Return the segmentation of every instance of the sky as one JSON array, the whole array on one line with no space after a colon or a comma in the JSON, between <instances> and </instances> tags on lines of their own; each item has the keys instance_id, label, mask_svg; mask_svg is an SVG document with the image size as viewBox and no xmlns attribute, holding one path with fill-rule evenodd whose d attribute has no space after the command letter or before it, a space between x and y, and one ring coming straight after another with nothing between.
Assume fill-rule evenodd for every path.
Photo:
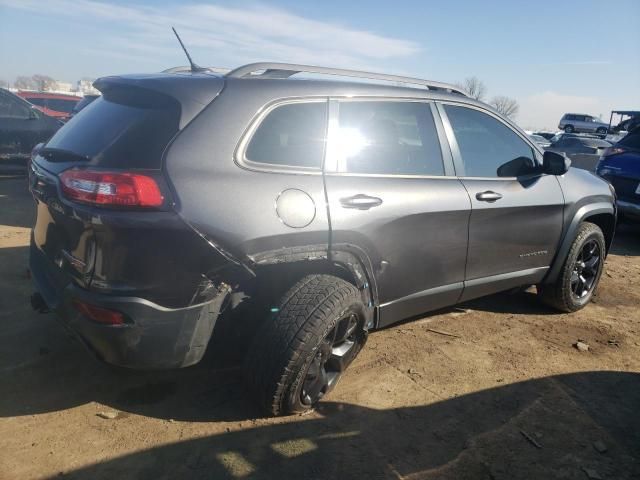
<instances>
[{"instance_id":1,"label":"sky","mask_svg":"<svg viewBox=\"0 0 640 480\"><path fill-rule=\"evenodd\" d=\"M487 85L488 97L503 95L515 98L521 107L516 120L525 129L555 129L563 112L598 114L608 121L611 109L640 109L640 0L539 0L535 2L511 0L457 0L453 2L422 0L350 0L211 1L203 0L140 0L118 1L86 0L0 0L0 80L12 82L19 75L46 74L62 81L74 82L80 78L127 73L155 72L187 62L169 27L175 26L198 65L232 67L256 61L281 61L372 70L454 83L475 75Z\"/></svg>"}]
</instances>

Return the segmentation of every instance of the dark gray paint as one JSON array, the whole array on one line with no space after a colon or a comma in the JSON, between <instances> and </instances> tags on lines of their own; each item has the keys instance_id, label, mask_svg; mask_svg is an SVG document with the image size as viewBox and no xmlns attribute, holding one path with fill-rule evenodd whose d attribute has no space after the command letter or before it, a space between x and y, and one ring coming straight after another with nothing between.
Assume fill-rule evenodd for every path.
<instances>
[{"instance_id":1,"label":"dark gray paint","mask_svg":"<svg viewBox=\"0 0 640 480\"><path fill-rule=\"evenodd\" d=\"M309 256L330 258L329 243L333 250L350 249L366 267L383 324L469 298L518 285L540 281L553 261L566 233L562 227L567 224L563 193L557 177L538 175L523 179L479 179L448 177L405 177L339 174L271 168L245 163L237 146L260 112L276 103L306 99L321 101L345 98L439 101L472 106L497 117L522 137L541 158L542 151L529 140L524 132L484 104L456 95L433 91L376 85L308 80L241 79L229 78L223 91L174 141L166 157L167 174L175 190L179 214L248 265L265 255L273 259L276 251L285 255L310 245L315 246ZM278 216L276 201L281 192L294 188L306 192L316 206L314 219L307 226L291 228ZM462 172L455 143L442 144L446 173ZM346 208L343 199L363 195L380 199L382 204L367 209ZM477 201L476 194L487 190L499 192L503 197L494 203ZM451 134L446 116L435 115L441 141ZM597 187L606 189L611 204L611 195L603 181Z\"/></svg>"},{"instance_id":2,"label":"dark gray paint","mask_svg":"<svg viewBox=\"0 0 640 480\"><path fill-rule=\"evenodd\" d=\"M474 297L517 286L555 280L582 220L598 219L610 243L615 223L614 195L605 182L584 171L571 169L563 176L536 175L515 179L466 179L442 103L454 103L479 109L500 119L527 142L541 160L542 152L519 128L482 103L448 92L348 82L221 77L208 73L113 77L96 82L104 88L148 89L173 97L181 104L181 130L165 150L162 172L152 173L165 180L173 203L161 211L127 212L77 205L61 197L56 175L74 163L52 163L38 157L34 162L32 190L41 210L32 246L33 269L54 261L62 250L86 263L86 272L66 266L54 270L64 278L54 278L50 264L37 279L48 306L69 300L69 283L81 284L91 274L89 292L92 304L110 306L115 300L125 313L131 313L146 328L118 338L105 338L95 327L74 326L94 348L102 348L114 363L127 364L140 352L130 348L143 332L145 349L155 344L150 324L158 321L171 328L156 332L174 366L194 363L203 352L220 304L231 288L239 290L266 266L295 262L325 268L337 264L350 271L367 305L367 326L383 326L408 317ZM318 169L274 168L244 161L242 142L264 110L279 102L310 101L327 102L330 122L342 99L423 101L430 105L441 145L446 177L335 174ZM96 235L98 246L92 256L81 233L84 229ZM501 198L493 203L478 201L477 194L489 191L498 193ZM163 364L147 349L148 358L135 358L134 365ZM46 189L38 193L40 176ZM71 321L78 316L64 310ZM150 300L159 308L148 310ZM191 334L197 343L184 341Z\"/></svg>"}]
</instances>

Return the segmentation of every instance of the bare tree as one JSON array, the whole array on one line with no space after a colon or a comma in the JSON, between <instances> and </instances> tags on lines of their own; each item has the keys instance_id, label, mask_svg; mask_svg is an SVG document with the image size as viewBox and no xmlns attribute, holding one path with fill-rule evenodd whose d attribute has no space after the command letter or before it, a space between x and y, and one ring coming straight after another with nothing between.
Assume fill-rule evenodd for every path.
<instances>
[{"instance_id":1,"label":"bare tree","mask_svg":"<svg viewBox=\"0 0 640 480\"><path fill-rule=\"evenodd\" d=\"M496 96L491 100L490 104L500 113L508 118L513 119L515 118L519 110L519 106L516 100L512 98L505 96Z\"/></svg>"},{"instance_id":2,"label":"bare tree","mask_svg":"<svg viewBox=\"0 0 640 480\"><path fill-rule=\"evenodd\" d=\"M35 83L31 77L23 76L18 76L15 81L14 83L14 87L18 89L22 89L26 90L35 89L36 87Z\"/></svg>"},{"instance_id":3,"label":"bare tree","mask_svg":"<svg viewBox=\"0 0 640 480\"><path fill-rule=\"evenodd\" d=\"M52 78L48 76L40 74L36 74L32 76L32 78L36 86L39 91L55 90L57 87L57 82Z\"/></svg>"},{"instance_id":4,"label":"bare tree","mask_svg":"<svg viewBox=\"0 0 640 480\"><path fill-rule=\"evenodd\" d=\"M468 77L461 83L456 85L464 90L465 90L470 97L483 102L487 90L485 85L478 77L472 76L473 77Z\"/></svg>"}]
</instances>

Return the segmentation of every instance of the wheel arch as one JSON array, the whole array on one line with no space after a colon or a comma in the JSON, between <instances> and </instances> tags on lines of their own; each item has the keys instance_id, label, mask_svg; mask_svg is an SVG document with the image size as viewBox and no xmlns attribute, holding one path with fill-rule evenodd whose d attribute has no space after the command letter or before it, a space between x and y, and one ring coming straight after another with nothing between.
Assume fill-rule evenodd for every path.
<instances>
[{"instance_id":1,"label":"wheel arch","mask_svg":"<svg viewBox=\"0 0 640 480\"><path fill-rule=\"evenodd\" d=\"M609 251L613 240L616 223L616 211L613 204L605 202L596 203L585 205L577 211L570 222L561 241L560 246L552 263L549 271L542 283L546 284L552 283L557 279L566 258L578 232L580 225L585 222L590 222L595 224L602 230L605 237L606 255Z\"/></svg>"},{"instance_id":2,"label":"wheel arch","mask_svg":"<svg viewBox=\"0 0 640 480\"><path fill-rule=\"evenodd\" d=\"M365 253L352 246L341 246L328 251L326 246L316 246L285 248L252 255L253 267L256 274L256 280L260 283L266 283L273 287L273 282L282 284L280 290L286 289L300 278L306 275L315 274L324 274L333 275L354 285L361 293L366 312L366 329L374 328L377 324L377 307L378 302L377 291L371 263Z\"/></svg>"}]
</instances>

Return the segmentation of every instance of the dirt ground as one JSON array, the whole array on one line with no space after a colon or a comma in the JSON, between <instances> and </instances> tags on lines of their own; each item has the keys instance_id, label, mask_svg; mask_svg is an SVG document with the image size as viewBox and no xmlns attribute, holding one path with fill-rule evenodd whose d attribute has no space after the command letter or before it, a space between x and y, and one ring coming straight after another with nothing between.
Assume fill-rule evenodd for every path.
<instances>
[{"instance_id":1,"label":"dirt ground","mask_svg":"<svg viewBox=\"0 0 640 480\"><path fill-rule=\"evenodd\" d=\"M620 226L596 300L581 312L563 316L538 304L533 293L501 294L442 311L371 334L367 346L330 396L313 413L276 420L260 418L241 383L238 350L224 334L216 336L203 363L180 371L142 373L117 371L97 362L57 324L53 316L33 313L28 305L31 288L26 269L33 206L23 179L0 179L0 479L72 478L83 479L271 478L509 479L640 479L640 227ZM572 345L582 339L590 348L582 353ZM456 336L441 335L432 330L448 332Z\"/></svg>"}]
</instances>

